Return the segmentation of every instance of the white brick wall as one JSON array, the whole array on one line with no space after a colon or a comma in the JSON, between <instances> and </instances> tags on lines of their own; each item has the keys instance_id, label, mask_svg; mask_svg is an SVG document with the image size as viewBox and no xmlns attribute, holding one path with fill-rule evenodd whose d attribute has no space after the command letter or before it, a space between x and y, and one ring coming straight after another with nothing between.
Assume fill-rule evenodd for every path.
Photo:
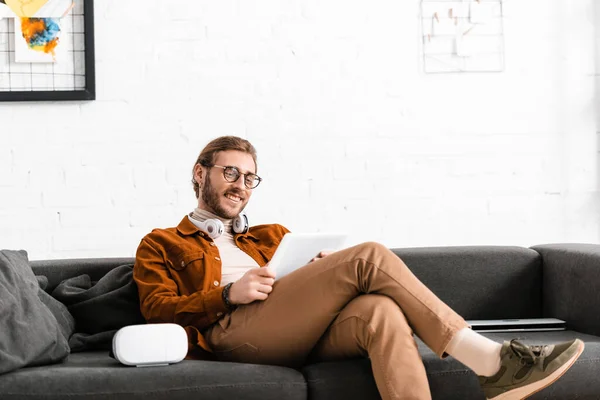
<instances>
[{"instance_id":1,"label":"white brick wall","mask_svg":"<svg viewBox=\"0 0 600 400\"><path fill-rule=\"evenodd\" d=\"M155 227L174 226L196 203L189 180L192 163L205 142L221 134L236 134L250 139L259 150L259 174L265 178L248 209L252 223L280 222L295 231L349 231L353 241L378 240L389 246L493 244L530 245L538 243L572 241L598 242L600 235L598 108L600 49L600 10L593 0L543 0L505 1L505 71L501 73L428 75L421 72L419 2L383 0L373 2L330 0L118 1L96 1L96 41L98 101L88 103L0 104L0 248L28 249L31 259L133 255L141 237Z\"/></svg>"}]
</instances>

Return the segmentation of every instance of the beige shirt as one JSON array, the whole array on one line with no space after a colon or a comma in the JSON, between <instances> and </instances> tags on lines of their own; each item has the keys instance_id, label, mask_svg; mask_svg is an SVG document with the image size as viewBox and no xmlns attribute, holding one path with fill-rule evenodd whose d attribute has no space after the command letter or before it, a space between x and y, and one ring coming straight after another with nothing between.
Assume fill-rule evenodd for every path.
<instances>
[{"instance_id":1,"label":"beige shirt","mask_svg":"<svg viewBox=\"0 0 600 400\"><path fill-rule=\"evenodd\" d=\"M189 217L190 221L200 228L200 223L208 219L218 219L222 221L224 225L224 231L222 235L214 241L219 251L222 264L222 271L221 286L224 286L241 278L248 270L259 267L256 261L243 251L237 247L233 238L232 225L232 220L227 220L219 217L207 211L197 208L193 212Z\"/></svg>"}]
</instances>

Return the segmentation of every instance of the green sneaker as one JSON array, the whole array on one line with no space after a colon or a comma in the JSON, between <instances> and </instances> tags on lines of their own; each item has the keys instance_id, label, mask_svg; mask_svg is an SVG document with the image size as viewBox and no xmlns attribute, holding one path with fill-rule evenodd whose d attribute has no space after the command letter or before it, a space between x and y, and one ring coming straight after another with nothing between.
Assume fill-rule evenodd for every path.
<instances>
[{"instance_id":1,"label":"green sneaker","mask_svg":"<svg viewBox=\"0 0 600 400\"><path fill-rule=\"evenodd\" d=\"M584 350L584 344L579 338L572 341L553 345L539 346L527 346L515 340L504 342L501 352L501 368L493 377L478 377L487 399L502 400L511 400L524 399L550 385L565 373L574 363Z\"/></svg>"}]
</instances>

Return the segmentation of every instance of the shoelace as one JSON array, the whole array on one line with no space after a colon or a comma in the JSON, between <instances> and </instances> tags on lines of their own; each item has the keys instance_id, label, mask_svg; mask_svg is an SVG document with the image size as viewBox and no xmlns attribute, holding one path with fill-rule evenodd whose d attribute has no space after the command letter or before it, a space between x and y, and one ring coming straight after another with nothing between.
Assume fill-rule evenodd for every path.
<instances>
[{"instance_id":1,"label":"shoelace","mask_svg":"<svg viewBox=\"0 0 600 400\"><path fill-rule=\"evenodd\" d=\"M541 358L544 354L548 346L527 346L519 342L514 338L510 343L510 349L513 353L513 354L519 358L520 362L526 365L535 365Z\"/></svg>"}]
</instances>

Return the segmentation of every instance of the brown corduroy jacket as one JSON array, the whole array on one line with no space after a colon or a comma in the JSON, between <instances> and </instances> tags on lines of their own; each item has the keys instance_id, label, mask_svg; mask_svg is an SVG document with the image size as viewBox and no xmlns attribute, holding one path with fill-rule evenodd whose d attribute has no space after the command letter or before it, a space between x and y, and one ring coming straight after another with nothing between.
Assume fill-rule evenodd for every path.
<instances>
[{"instance_id":1,"label":"brown corduroy jacket","mask_svg":"<svg viewBox=\"0 0 600 400\"><path fill-rule=\"evenodd\" d=\"M199 229L185 216L176 228L155 229L143 238L137 250L133 274L139 293L141 311L148 323L175 323L183 326L187 333L189 349L187 358L210 359L212 351L204 339L201 332L214 323L228 311L222 299L221 274L222 265L217 247L211 238ZM238 247L249 255L262 267L270 261L283 236L289 231L280 224L252 226L247 234L234 234L234 240Z\"/></svg>"}]
</instances>

